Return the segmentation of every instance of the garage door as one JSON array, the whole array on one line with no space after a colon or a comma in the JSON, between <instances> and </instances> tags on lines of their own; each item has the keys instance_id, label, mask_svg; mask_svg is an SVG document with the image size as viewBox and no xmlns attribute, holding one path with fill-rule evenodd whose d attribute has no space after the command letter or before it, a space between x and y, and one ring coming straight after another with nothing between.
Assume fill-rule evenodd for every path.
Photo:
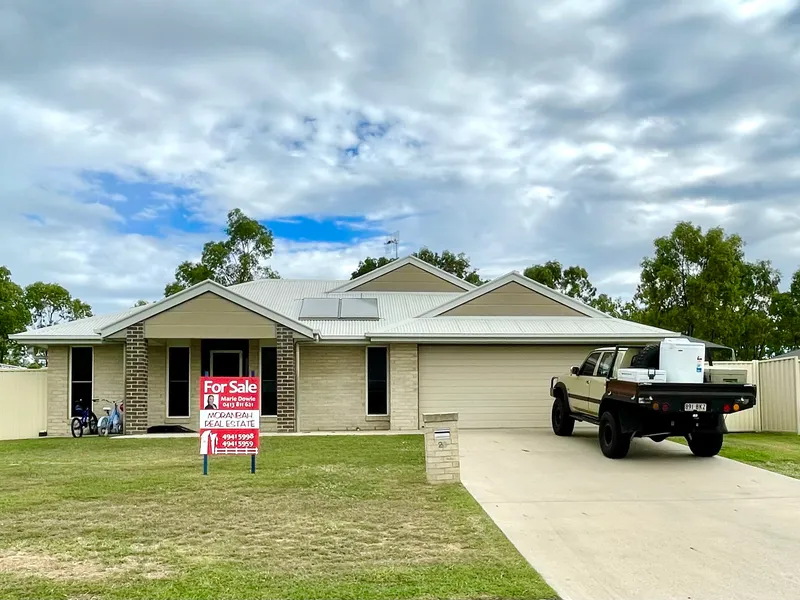
<instances>
[{"instance_id":1,"label":"garage door","mask_svg":"<svg viewBox=\"0 0 800 600\"><path fill-rule=\"evenodd\" d=\"M459 428L474 428L549 427L551 402L549 391L550 377L568 372L571 366L579 364L593 348L588 346L419 346L419 397L420 413L459 412Z\"/></svg>"}]
</instances>

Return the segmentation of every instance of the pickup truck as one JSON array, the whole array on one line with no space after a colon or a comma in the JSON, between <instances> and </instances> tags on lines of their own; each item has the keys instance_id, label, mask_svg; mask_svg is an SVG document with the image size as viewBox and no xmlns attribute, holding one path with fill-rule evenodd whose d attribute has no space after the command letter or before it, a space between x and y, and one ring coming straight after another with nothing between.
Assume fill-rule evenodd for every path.
<instances>
[{"instance_id":1,"label":"pickup truck","mask_svg":"<svg viewBox=\"0 0 800 600\"><path fill-rule=\"evenodd\" d=\"M579 366L573 366L568 374L550 379L550 394L554 399L551 415L551 422L554 433L559 436L571 436L576 421L588 422L599 426L598 437L601 450L607 458L622 458L627 455L633 437L648 437L659 443L672 435L685 437L691 450L696 456L709 457L718 454L722 446L723 434L728 432L725 423L725 415L753 408L756 402L756 385L742 383L673 383L646 381L624 381L618 378L619 369L642 365L640 358L645 352L653 356L653 346L647 347L611 347L595 349Z\"/></svg>"}]
</instances>

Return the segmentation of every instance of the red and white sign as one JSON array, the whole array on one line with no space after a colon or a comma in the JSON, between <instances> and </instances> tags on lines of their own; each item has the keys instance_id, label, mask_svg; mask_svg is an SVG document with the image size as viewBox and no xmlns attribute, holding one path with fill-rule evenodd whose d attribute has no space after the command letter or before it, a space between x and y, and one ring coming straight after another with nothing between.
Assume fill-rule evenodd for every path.
<instances>
[{"instance_id":1,"label":"red and white sign","mask_svg":"<svg viewBox=\"0 0 800 600\"><path fill-rule=\"evenodd\" d=\"M260 380L256 377L200 377L200 454L225 455L243 455L258 454L259 444L260 404Z\"/></svg>"}]
</instances>

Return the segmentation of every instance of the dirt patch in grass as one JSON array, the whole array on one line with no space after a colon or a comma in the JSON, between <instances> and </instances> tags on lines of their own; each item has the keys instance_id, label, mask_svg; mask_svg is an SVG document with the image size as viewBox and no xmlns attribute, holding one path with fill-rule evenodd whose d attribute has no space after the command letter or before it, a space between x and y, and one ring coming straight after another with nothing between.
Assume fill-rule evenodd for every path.
<instances>
[{"instance_id":1,"label":"dirt patch in grass","mask_svg":"<svg viewBox=\"0 0 800 600\"><path fill-rule=\"evenodd\" d=\"M1 550L0 555L0 574L25 577L39 577L56 581L76 581L135 574L146 579L157 579L170 577L172 571L148 559L141 560L134 556L129 556L113 564L106 564L97 560L83 559L17 550Z\"/></svg>"}]
</instances>

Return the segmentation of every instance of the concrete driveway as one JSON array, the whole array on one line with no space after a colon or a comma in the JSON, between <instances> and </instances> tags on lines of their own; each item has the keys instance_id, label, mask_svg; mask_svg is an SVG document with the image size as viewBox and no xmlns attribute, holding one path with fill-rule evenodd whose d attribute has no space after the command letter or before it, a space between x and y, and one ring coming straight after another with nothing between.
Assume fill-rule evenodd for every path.
<instances>
[{"instance_id":1,"label":"concrete driveway","mask_svg":"<svg viewBox=\"0 0 800 600\"><path fill-rule=\"evenodd\" d=\"M594 430L577 431L571 438L559 438L546 430L463 430L459 432L463 483L530 563L565 600L689 600L800 599L800 481L718 457L697 460L688 449L675 443L634 440L629 458L615 461L601 456Z\"/></svg>"}]
</instances>

